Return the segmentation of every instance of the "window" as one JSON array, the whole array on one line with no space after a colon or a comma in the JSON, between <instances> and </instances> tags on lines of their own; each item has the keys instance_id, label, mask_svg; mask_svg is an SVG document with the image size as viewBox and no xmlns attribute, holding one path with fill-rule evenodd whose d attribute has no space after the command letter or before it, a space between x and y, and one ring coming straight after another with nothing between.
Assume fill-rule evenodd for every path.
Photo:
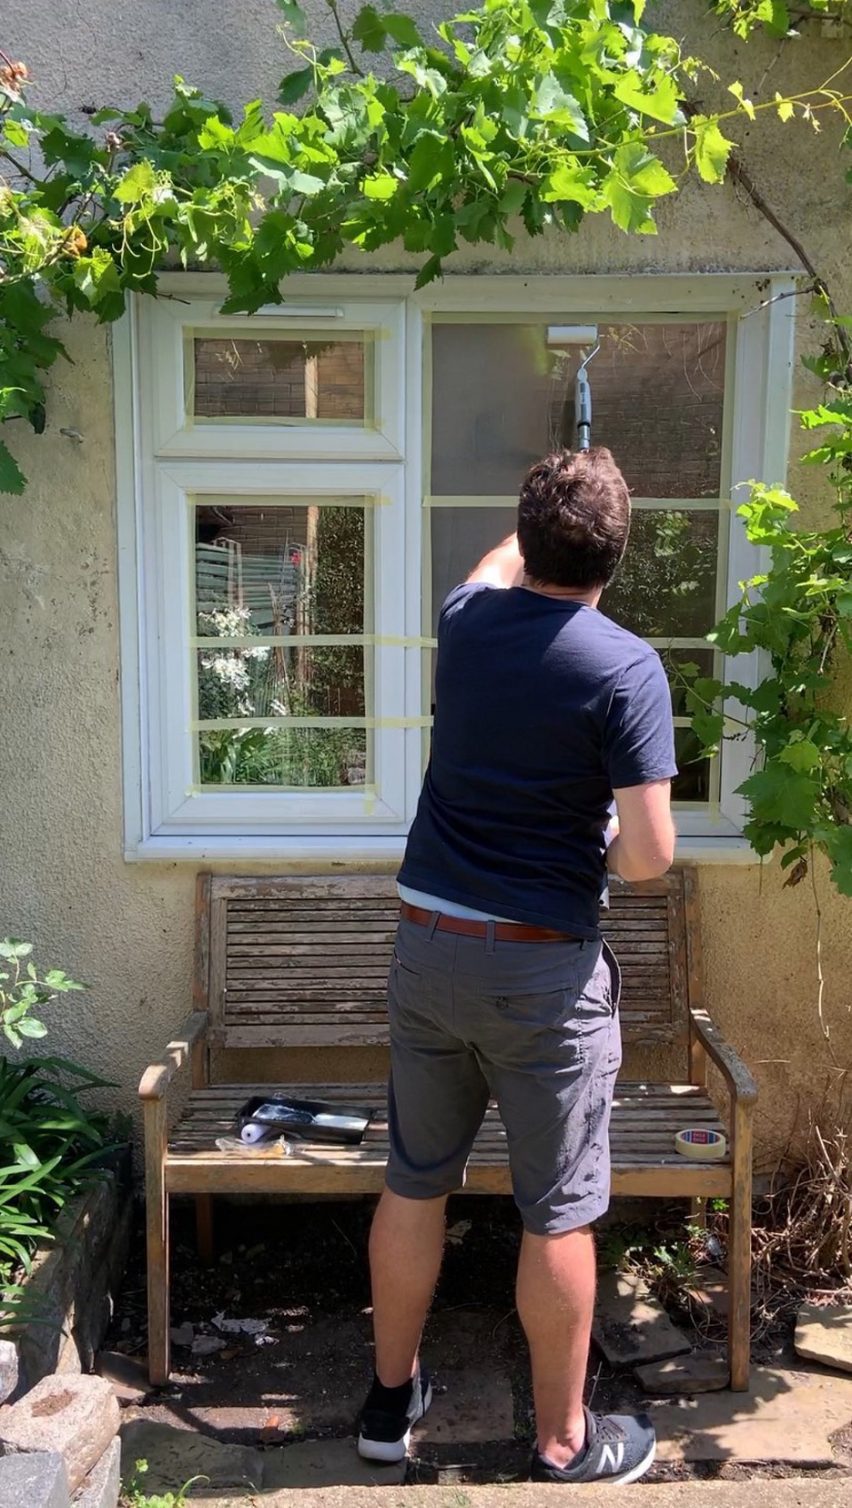
<instances>
[{"instance_id":1,"label":"window","mask_svg":"<svg viewBox=\"0 0 852 1508\"><path fill-rule=\"evenodd\" d=\"M630 552L600 608L659 648L670 675L680 771L675 787L680 831L711 845L736 838L743 813L733 790L749 770L750 750L736 741L712 764L699 760L686 715L680 665L697 661L705 674L722 667L703 637L759 559L730 521L732 489L753 477L776 481L784 476L792 320L789 302L768 302L767 281L748 278L452 278L414 294L410 279L371 275L292 279L288 303L248 318L219 315L220 282L209 275L174 274L163 280L174 299L136 303L116 334L116 363L127 855L394 859L401 851L428 753L435 624L443 597L484 552L513 529L519 479L535 457L574 440L573 385L578 364L590 350L595 442L608 444L622 464L635 500Z\"/></svg>"},{"instance_id":2,"label":"window","mask_svg":"<svg viewBox=\"0 0 852 1508\"><path fill-rule=\"evenodd\" d=\"M601 610L661 649L672 681L679 773L672 790L676 803L708 808L719 801L719 762L701 761L683 704L682 663L695 657L710 674L716 659L703 638L724 609L730 480L730 404L733 386L730 358L737 338L725 319L624 318L583 325L552 324L547 318L496 323L435 316L432 329L431 515L431 620L433 625L446 592L498 538L512 531L517 481L541 454L575 444L574 383L580 360L589 356L595 442L608 445L620 461L634 500L630 547L620 574L602 599Z\"/></svg>"}]
</instances>

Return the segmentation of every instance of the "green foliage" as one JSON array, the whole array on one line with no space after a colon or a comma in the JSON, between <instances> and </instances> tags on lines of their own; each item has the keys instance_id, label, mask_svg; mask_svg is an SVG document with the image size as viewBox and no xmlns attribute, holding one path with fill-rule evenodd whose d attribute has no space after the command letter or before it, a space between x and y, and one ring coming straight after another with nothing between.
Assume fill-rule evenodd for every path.
<instances>
[{"instance_id":1,"label":"green foliage","mask_svg":"<svg viewBox=\"0 0 852 1508\"><path fill-rule=\"evenodd\" d=\"M736 35L745 39L760 25L770 37L781 39L797 33L802 24L812 19L827 18L848 22L852 19L852 3L848 0L805 0L792 6L788 0L715 0L714 9L730 23Z\"/></svg>"},{"instance_id":2,"label":"green foliage","mask_svg":"<svg viewBox=\"0 0 852 1508\"><path fill-rule=\"evenodd\" d=\"M235 119L228 108L176 78L172 103L159 121L144 102L131 110L103 109L93 115L91 135L74 128L61 116L29 106L26 66L5 60L0 70L0 158L7 176L0 184L0 421L25 420L38 432L45 426L45 373L65 351L45 327L56 312L88 311L104 322L120 316L128 291L155 293L157 271L165 265L216 267L226 274L230 290L225 312L248 311L283 300L281 282L293 271L327 268L350 246L369 252L396 240L420 262L420 285L440 275L444 261L463 242L511 248L519 228L532 237L551 227L574 232L587 214L607 214L626 233L654 234L656 207L692 166L709 184L723 181L732 144L719 123L767 108L785 116L843 107L842 97L827 85L754 106L739 93L722 115L696 115L683 105L703 64L683 54L680 42L643 24L644 0L484 0L423 36L409 15L366 4L346 29L335 0L324 0L337 26L338 45L320 50L308 39L306 11L291 0L278 0L283 41L293 60L271 119L255 99ZM0 441L0 491L21 492L25 481L8 446ZM382 60L379 74L363 66L374 56Z\"/></svg>"},{"instance_id":3,"label":"green foliage","mask_svg":"<svg viewBox=\"0 0 852 1508\"><path fill-rule=\"evenodd\" d=\"M104 1081L75 1064L55 1055L39 1059L11 1059L0 1056L0 1145L4 1150L0 1172L0 1331L31 1317L25 1295L9 1286L18 1270L28 1271L36 1244L51 1238L51 1224L71 1196L95 1175L108 1143L107 1116L85 1107L85 1097L92 1089L104 1087ZM24 1038L44 1037L46 1029L31 1011L50 1002L60 994L83 988L60 970L49 970L41 977L31 960L31 944L8 939L0 945L0 1025L13 1048L19 1048Z\"/></svg>"},{"instance_id":4,"label":"green foliage","mask_svg":"<svg viewBox=\"0 0 852 1508\"><path fill-rule=\"evenodd\" d=\"M784 489L751 483L749 499L738 508L748 539L764 553L766 568L741 584L741 596L708 637L729 659L758 650L765 672L754 687L730 678L724 682L698 676L696 666L687 667L687 706L706 753L717 754L723 740L753 735L757 753L754 771L739 788L750 808L745 833L760 856L780 847L790 886L805 878L814 848L828 856L834 884L842 894L852 895L852 728L833 698L833 674L838 656L848 657L852 648L852 377L846 345L829 343L820 359L811 363L830 384L830 398L800 416L803 429L820 431L820 442L804 459L824 469L835 493L835 523L821 531L796 528L797 504ZM728 698L739 704L734 717L723 705Z\"/></svg>"},{"instance_id":5,"label":"green foliage","mask_svg":"<svg viewBox=\"0 0 852 1508\"><path fill-rule=\"evenodd\" d=\"M0 944L0 1027L6 1038L15 1049L20 1048L23 1038L40 1038L46 1035L47 1029L41 1021L32 1015L33 1007L48 1004L60 994L85 988L72 980L60 970L49 970L42 979L31 958L32 944L7 937Z\"/></svg>"},{"instance_id":6,"label":"green foliage","mask_svg":"<svg viewBox=\"0 0 852 1508\"><path fill-rule=\"evenodd\" d=\"M201 1476L193 1477L177 1490L153 1495L145 1494L143 1479L148 1470L148 1463L144 1460L138 1460L135 1464L134 1472L120 1499L121 1508L184 1508L189 1489L194 1483L208 1480Z\"/></svg>"}]
</instances>

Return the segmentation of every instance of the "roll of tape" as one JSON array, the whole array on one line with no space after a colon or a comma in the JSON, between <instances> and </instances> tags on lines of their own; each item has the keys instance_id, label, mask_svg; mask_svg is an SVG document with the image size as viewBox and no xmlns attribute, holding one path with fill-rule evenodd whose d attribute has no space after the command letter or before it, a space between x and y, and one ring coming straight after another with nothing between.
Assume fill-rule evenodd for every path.
<instances>
[{"instance_id":1,"label":"roll of tape","mask_svg":"<svg viewBox=\"0 0 852 1508\"><path fill-rule=\"evenodd\" d=\"M702 1128L689 1128L676 1133L675 1140L676 1151L681 1155L693 1161L709 1162L723 1159L727 1151L727 1139L722 1133Z\"/></svg>"}]
</instances>

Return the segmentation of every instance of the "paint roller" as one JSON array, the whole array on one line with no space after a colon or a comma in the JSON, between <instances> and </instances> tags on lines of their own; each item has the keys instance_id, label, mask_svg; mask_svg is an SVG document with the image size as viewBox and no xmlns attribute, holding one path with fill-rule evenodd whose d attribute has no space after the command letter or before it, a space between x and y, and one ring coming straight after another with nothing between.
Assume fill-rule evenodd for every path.
<instances>
[{"instance_id":1,"label":"paint roller","mask_svg":"<svg viewBox=\"0 0 852 1508\"><path fill-rule=\"evenodd\" d=\"M581 360L575 377L574 390L574 421L576 436L576 450L587 451L591 444L592 412L592 397L587 367L600 349L597 326L550 325L548 329L548 345L554 347L580 346L581 350Z\"/></svg>"}]
</instances>

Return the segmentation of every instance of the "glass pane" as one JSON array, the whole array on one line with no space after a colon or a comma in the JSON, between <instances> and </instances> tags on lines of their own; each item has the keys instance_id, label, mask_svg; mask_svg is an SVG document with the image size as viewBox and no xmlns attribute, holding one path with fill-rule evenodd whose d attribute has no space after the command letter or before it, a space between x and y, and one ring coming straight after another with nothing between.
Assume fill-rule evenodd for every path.
<instances>
[{"instance_id":1,"label":"glass pane","mask_svg":"<svg viewBox=\"0 0 852 1508\"><path fill-rule=\"evenodd\" d=\"M612 586L602 595L601 611L642 637L700 637L712 628L716 618L716 585L719 519L715 510L637 510L633 512L630 537L625 558Z\"/></svg>"},{"instance_id":2,"label":"glass pane","mask_svg":"<svg viewBox=\"0 0 852 1508\"><path fill-rule=\"evenodd\" d=\"M572 327L543 324L434 324L432 334L433 372L431 493L435 495L514 495L527 468L547 451L575 445L574 381L583 353L593 349L592 342L573 343L560 333ZM676 322L668 323L599 325L600 350L589 365L593 410L593 442L610 447L634 495L651 498L697 498L719 495L726 342L724 322Z\"/></svg>"},{"instance_id":3,"label":"glass pane","mask_svg":"<svg viewBox=\"0 0 852 1508\"><path fill-rule=\"evenodd\" d=\"M199 735L200 778L203 785L247 785L322 789L363 785L366 779L369 733L363 729L293 729L287 730L250 728L206 731Z\"/></svg>"},{"instance_id":4,"label":"glass pane","mask_svg":"<svg viewBox=\"0 0 852 1508\"><path fill-rule=\"evenodd\" d=\"M205 504L196 508L196 633L206 637L279 636L289 634L361 634L372 632L365 602L365 510L359 506L338 506L333 503L241 505L226 500L220 505Z\"/></svg>"},{"instance_id":5,"label":"glass pane","mask_svg":"<svg viewBox=\"0 0 852 1508\"><path fill-rule=\"evenodd\" d=\"M249 332L224 335L220 331L215 334L199 332L193 336L191 358L187 365L192 378L192 391L187 407L196 419L298 420L363 426L368 419L369 338L362 333L337 332L332 339L288 330L286 338L252 336Z\"/></svg>"},{"instance_id":6,"label":"glass pane","mask_svg":"<svg viewBox=\"0 0 852 1508\"><path fill-rule=\"evenodd\" d=\"M517 516L515 508L488 507L436 508L431 510L432 630L436 629L441 606L452 588L462 582L482 557L516 529Z\"/></svg>"},{"instance_id":7,"label":"glass pane","mask_svg":"<svg viewBox=\"0 0 852 1508\"><path fill-rule=\"evenodd\" d=\"M701 677L710 678L714 673L714 651L710 649L676 648L660 648L659 652L671 684L673 716L689 715L686 705L686 686L678 672L680 666L690 663L698 665Z\"/></svg>"},{"instance_id":8,"label":"glass pane","mask_svg":"<svg viewBox=\"0 0 852 1508\"><path fill-rule=\"evenodd\" d=\"M218 648L210 646L197 652L198 717L202 720L255 717L364 717L367 712L365 698L365 656L372 652L361 646Z\"/></svg>"},{"instance_id":9,"label":"glass pane","mask_svg":"<svg viewBox=\"0 0 852 1508\"><path fill-rule=\"evenodd\" d=\"M676 727L675 732L675 743L676 759L679 773L672 782L672 800L695 803L707 803L711 798L711 760L697 758L701 745L690 727Z\"/></svg>"}]
</instances>

